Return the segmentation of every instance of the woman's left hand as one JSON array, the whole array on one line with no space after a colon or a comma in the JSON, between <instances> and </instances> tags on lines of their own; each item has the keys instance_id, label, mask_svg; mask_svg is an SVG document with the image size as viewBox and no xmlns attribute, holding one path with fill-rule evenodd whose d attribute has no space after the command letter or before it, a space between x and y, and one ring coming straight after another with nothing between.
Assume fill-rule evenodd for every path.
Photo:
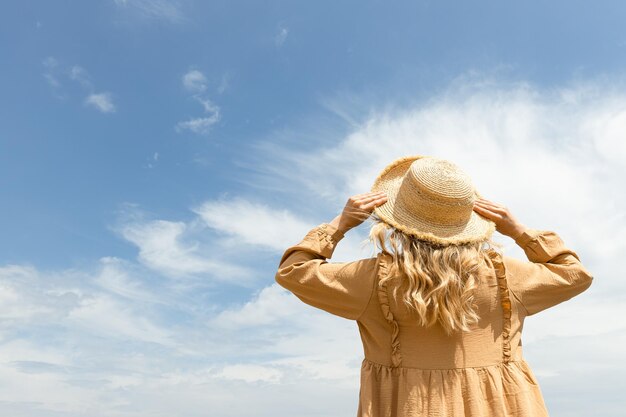
<instances>
[{"instance_id":1,"label":"woman's left hand","mask_svg":"<svg viewBox=\"0 0 626 417\"><path fill-rule=\"evenodd\" d=\"M387 197L385 191L371 192L351 196L348 200L343 210L344 211L329 223L336 227L340 232L344 233L364 222L371 214L376 207L382 205L387 201Z\"/></svg>"}]
</instances>

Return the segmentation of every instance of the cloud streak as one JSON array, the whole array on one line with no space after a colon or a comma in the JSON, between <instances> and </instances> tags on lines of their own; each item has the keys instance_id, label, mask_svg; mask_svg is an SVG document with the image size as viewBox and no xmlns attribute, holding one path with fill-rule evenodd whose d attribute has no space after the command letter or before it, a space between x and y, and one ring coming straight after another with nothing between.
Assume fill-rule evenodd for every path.
<instances>
[{"instance_id":1,"label":"cloud streak","mask_svg":"<svg viewBox=\"0 0 626 417\"><path fill-rule=\"evenodd\" d=\"M151 19L165 20L174 23L178 23L184 20L184 15L179 2L170 0L114 0L114 2L119 9L136 13L140 17Z\"/></svg>"},{"instance_id":2,"label":"cloud streak","mask_svg":"<svg viewBox=\"0 0 626 417\"><path fill-rule=\"evenodd\" d=\"M87 95L83 102L86 106L91 107L103 113L112 113L116 111L116 107L113 101L113 95L109 92L96 92L96 89L86 69L80 66L76 65L69 67L62 67L56 58L50 56L43 60L43 65L46 71L42 74L51 88L56 98L63 99L69 97L64 91L64 85L69 81L79 84L82 89Z\"/></svg>"},{"instance_id":3,"label":"cloud streak","mask_svg":"<svg viewBox=\"0 0 626 417\"><path fill-rule=\"evenodd\" d=\"M85 104L95 107L98 110L103 113L111 113L116 111L116 107L113 103L112 97L110 93L95 93L87 96L85 100Z\"/></svg>"},{"instance_id":4,"label":"cloud streak","mask_svg":"<svg viewBox=\"0 0 626 417\"><path fill-rule=\"evenodd\" d=\"M193 93L193 97L201 106L205 115L201 117L192 118L185 121L181 121L176 124L175 129L179 134L186 130L199 135L205 135L209 134L213 126L219 122L221 118L220 107L207 98L201 95L207 90L207 78L203 73L197 70L189 70L182 78L183 88L187 91Z\"/></svg>"}]
</instances>

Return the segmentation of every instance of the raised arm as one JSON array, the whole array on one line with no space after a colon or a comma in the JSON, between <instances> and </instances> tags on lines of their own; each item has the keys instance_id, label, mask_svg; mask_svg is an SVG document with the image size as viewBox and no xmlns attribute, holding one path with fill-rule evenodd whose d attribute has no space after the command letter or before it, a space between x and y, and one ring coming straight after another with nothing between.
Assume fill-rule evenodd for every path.
<instances>
[{"instance_id":1,"label":"raised arm","mask_svg":"<svg viewBox=\"0 0 626 417\"><path fill-rule=\"evenodd\" d=\"M329 223L324 223L310 230L300 242L286 249L281 259L275 278L279 284L293 293L305 303L342 317L350 319L358 319L368 305L373 289L377 258L361 259L353 262L337 263L330 263L325 260L331 258L337 244L348 230L360 224L369 217L374 208L387 200L385 194L368 192L350 197L341 214L337 216Z\"/></svg>"},{"instance_id":2,"label":"raised arm","mask_svg":"<svg viewBox=\"0 0 626 417\"><path fill-rule=\"evenodd\" d=\"M524 250L529 262L505 256L505 262L510 273L509 286L526 310L528 315L532 315L569 299L581 293L591 285L593 277L582 264L578 256L572 249L568 248L558 234L552 231L528 229L514 241Z\"/></svg>"},{"instance_id":3,"label":"raised arm","mask_svg":"<svg viewBox=\"0 0 626 417\"><path fill-rule=\"evenodd\" d=\"M529 261L522 261L507 256L503 257L507 268L510 290L526 310L527 315L531 315L567 300L582 292L590 286L593 279L592 275L583 266L577 254L566 246L558 234L552 231L532 229L527 228L515 218L505 206L480 198L475 205L475 211L496 223L496 229L501 233L514 239L517 244L523 249Z\"/></svg>"},{"instance_id":4,"label":"raised arm","mask_svg":"<svg viewBox=\"0 0 626 417\"><path fill-rule=\"evenodd\" d=\"M345 263L329 263L326 259L331 257L336 245L343 236L332 224L324 223L310 230L301 242L288 248L283 254L275 278L280 285L290 291L305 303L335 315L354 320L358 319L367 306L373 290L376 262L376 258L363 259Z\"/></svg>"}]
</instances>

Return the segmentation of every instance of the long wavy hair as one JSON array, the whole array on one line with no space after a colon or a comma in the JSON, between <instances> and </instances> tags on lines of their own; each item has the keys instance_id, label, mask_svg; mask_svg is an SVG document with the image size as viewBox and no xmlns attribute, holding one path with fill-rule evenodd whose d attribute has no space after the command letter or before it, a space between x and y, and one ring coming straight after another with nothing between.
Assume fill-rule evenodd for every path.
<instances>
[{"instance_id":1,"label":"long wavy hair","mask_svg":"<svg viewBox=\"0 0 626 417\"><path fill-rule=\"evenodd\" d=\"M471 325L477 323L479 319L476 309L474 296L475 290L481 281L489 272L489 250L501 250L501 245L489 239L480 242L457 245L438 245L406 234L387 224L374 214L369 219L373 221L368 240L373 243L383 252L392 256L394 265L405 274L399 285L393 286L393 296L397 299L401 298L403 304L416 314L418 323L424 326L431 326L438 322L448 335L456 331L469 331ZM387 276L381 279L379 286L395 277Z\"/></svg>"}]
</instances>

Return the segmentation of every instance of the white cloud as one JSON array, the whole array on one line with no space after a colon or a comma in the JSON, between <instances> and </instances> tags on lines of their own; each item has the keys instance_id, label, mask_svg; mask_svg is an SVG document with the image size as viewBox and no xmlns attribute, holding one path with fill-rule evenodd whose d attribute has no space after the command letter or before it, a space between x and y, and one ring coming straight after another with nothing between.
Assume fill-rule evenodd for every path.
<instances>
[{"instance_id":1,"label":"white cloud","mask_svg":"<svg viewBox=\"0 0 626 417\"><path fill-rule=\"evenodd\" d=\"M136 340L170 346L176 345L168 332L152 323L147 318L137 314L130 306L120 303L108 295L98 295L90 297L85 297L77 308L73 309L66 319L80 327L86 332L92 332L99 337L114 338L119 338L125 341Z\"/></svg>"},{"instance_id":2,"label":"white cloud","mask_svg":"<svg viewBox=\"0 0 626 417\"><path fill-rule=\"evenodd\" d=\"M35 267L27 265L7 265L0 268L0 316L2 320L0 324L0 330L4 327L10 328L14 325L33 320L43 320L58 319L67 311L77 304L77 296L71 290L66 288L53 290L48 287L52 284L46 282Z\"/></svg>"},{"instance_id":3,"label":"white cloud","mask_svg":"<svg viewBox=\"0 0 626 417\"><path fill-rule=\"evenodd\" d=\"M203 246L199 241L193 241L193 236L197 234L194 225L181 222L175 222L163 220L153 220L155 221L129 223L122 225L120 231L124 238L133 243L139 248L139 260L148 267L170 277L181 278L203 275L209 275L217 279L229 281L238 284L247 284L252 274L248 268L229 263L212 255L210 247Z\"/></svg>"},{"instance_id":4,"label":"white cloud","mask_svg":"<svg viewBox=\"0 0 626 417\"><path fill-rule=\"evenodd\" d=\"M183 75L182 81L184 88L189 91L195 93L199 93L204 92L207 88L207 80L203 73L197 70L192 70Z\"/></svg>"},{"instance_id":5,"label":"white cloud","mask_svg":"<svg viewBox=\"0 0 626 417\"><path fill-rule=\"evenodd\" d=\"M198 97L195 97L197 101L201 104L204 111L208 116L189 119L190 120L179 122L176 126L176 131L180 132L184 130L189 130L194 133L204 135L208 134L210 131L212 126L219 122L221 118L220 113L220 108L209 100Z\"/></svg>"},{"instance_id":6,"label":"white cloud","mask_svg":"<svg viewBox=\"0 0 626 417\"><path fill-rule=\"evenodd\" d=\"M275 383L279 382L282 376L282 372L276 369L270 367L253 364L236 364L234 365L225 366L220 373L216 374L216 377L232 380L241 380L249 383L258 382L266 382Z\"/></svg>"},{"instance_id":7,"label":"white cloud","mask_svg":"<svg viewBox=\"0 0 626 417\"><path fill-rule=\"evenodd\" d=\"M183 130L188 130L194 133L204 135L209 133L212 126L219 121L219 114L215 114L208 117L201 117L179 122L176 126L177 133Z\"/></svg>"},{"instance_id":8,"label":"white cloud","mask_svg":"<svg viewBox=\"0 0 626 417\"><path fill-rule=\"evenodd\" d=\"M595 150L608 160L617 163L623 163L626 159L626 140L624 140L626 133L626 103L609 103L606 109L596 109L596 111L591 113L582 126L582 130L591 138L592 142L595 146Z\"/></svg>"},{"instance_id":9,"label":"white cloud","mask_svg":"<svg viewBox=\"0 0 626 417\"><path fill-rule=\"evenodd\" d=\"M229 329L237 329L274 324L277 322L282 322L291 317L296 313L302 311L300 301L276 283L262 289L256 297L243 305L239 307L226 309L222 311L211 320L211 325L214 326ZM282 307L276 310L276 306Z\"/></svg>"},{"instance_id":10,"label":"white cloud","mask_svg":"<svg viewBox=\"0 0 626 417\"><path fill-rule=\"evenodd\" d=\"M185 130L188 130L194 133L202 135L207 135L213 126L221 120L220 108L209 99L200 95L207 90L207 80L204 74L198 70L191 70L182 76L182 82L184 89L194 94L193 97L202 107L205 116L192 118L185 121L181 121L176 124L175 129L179 133Z\"/></svg>"},{"instance_id":11,"label":"white cloud","mask_svg":"<svg viewBox=\"0 0 626 417\"><path fill-rule=\"evenodd\" d=\"M351 384L351 378L358 375L358 366L360 366L358 332L354 322L332 316L303 303L292 294L275 283L263 289L250 301L243 305L229 308L216 315L210 322L210 327L229 335L245 335L241 341L234 342L241 357L258 354L271 355L276 358L264 363L284 369L288 372L296 372L303 378L328 379L337 380L344 384ZM244 341L252 335L257 342L254 347L246 346Z\"/></svg>"},{"instance_id":12,"label":"white cloud","mask_svg":"<svg viewBox=\"0 0 626 417\"><path fill-rule=\"evenodd\" d=\"M236 198L231 200L221 200L207 201L193 209L204 221L210 227L231 235L238 237L238 244L264 246L276 250L284 250L285 242L297 242L313 225L299 219L286 209L274 209L264 204L254 203L242 198Z\"/></svg>"},{"instance_id":13,"label":"white cloud","mask_svg":"<svg viewBox=\"0 0 626 417\"><path fill-rule=\"evenodd\" d=\"M26 282L37 282L37 272L31 267L27 267L15 265L11 265L0 269L0 317L2 317L2 324L0 328L4 327L10 323L14 323L27 322L38 317L44 317L54 312L54 308L46 303L40 303L38 299L34 296L23 292L19 281ZM22 276L27 275L26 279L19 279L17 274Z\"/></svg>"},{"instance_id":14,"label":"white cloud","mask_svg":"<svg viewBox=\"0 0 626 417\"><path fill-rule=\"evenodd\" d=\"M136 302L149 303L158 303L162 301L158 295L152 289L148 289L141 281L134 279L131 272L134 266L131 262L113 257L102 257L100 260L99 270L94 279L94 283L110 293ZM152 287L155 284L153 279Z\"/></svg>"},{"instance_id":15,"label":"white cloud","mask_svg":"<svg viewBox=\"0 0 626 417\"><path fill-rule=\"evenodd\" d=\"M94 107L103 113L111 113L117 111L112 99L111 93L105 92L103 93L95 93L88 95L85 100L85 104L89 105Z\"/></svg>"},{"instance_id":16,"label":"white cloud","mask_svg":"<svg viewBox=\"0 0 626 417\"><path fill-rule=\"evenodd\" d=\"M196 97L197 101L201 104L205 113L208 113L212 115L211 117L215 117L217 122L218 119L219 121L219 107L207 99L203 99L198 97Z\"/></svg>"},{"instance_id":17,"label":"white cloud","mask_svg":"<svg viewBox=\"0 0 626 417\"><path fill-rule=\"evenodd\" d=\"M263 203L251 201L240 197L229 199L208 200L192 209L204 222L207 226L230 238L222 240L223 245L230 247L264 248L281 253L290 245L298 242L312 228L321 222L331 222L331 218L319 218L313 221L308 221L295 215L291 210L275 208ZM365 244L363 240L366 236L351 234L343 238L341 247L338 247L333 256L335 260L348 260L371 256L374 248Z\"/></svg>"},{"instance_id":18,"label":"white cloud","mask_svg":"<svg viewBox=\"0 0 626 417\"><path fill-rule=\"evenodd\" d=\"M112 94L108 92L104 92L98 93L94 92L94 85L86 69L78 65L74 65L70 67L61 67L59 61L55 58L50 56L43 60L43 65L46 70L43 74L44 78L50 86L55 97L64 100L67 96L63 89L64 85L67 81L78 83L87 95L84 100L84 104L92 107L103 113L111 113L117 111L113 101Z\"/></svg>"}]
</instances>

